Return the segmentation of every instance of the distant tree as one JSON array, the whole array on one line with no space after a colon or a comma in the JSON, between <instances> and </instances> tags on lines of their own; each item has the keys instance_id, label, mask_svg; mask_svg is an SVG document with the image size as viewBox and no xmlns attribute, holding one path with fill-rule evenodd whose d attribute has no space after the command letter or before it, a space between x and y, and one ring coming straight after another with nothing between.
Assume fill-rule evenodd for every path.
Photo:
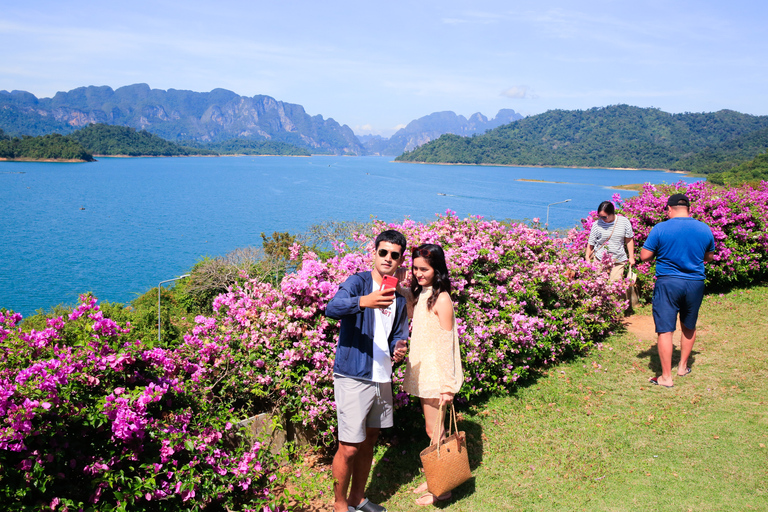
<instances>
[{"instance_id":1,"label":"distant tree","mask_svg":"<svg viewBox=\"0 0 768 512\"><path fill-rule=\"evenodd\" d=\"M725 172L713 174L708 176L708 181L717 184L732 187L747 183L753 185L757 185L762 181L768 181L768 152L759 155L752 160L744 163Z\"/></svg>"}]
</instances>

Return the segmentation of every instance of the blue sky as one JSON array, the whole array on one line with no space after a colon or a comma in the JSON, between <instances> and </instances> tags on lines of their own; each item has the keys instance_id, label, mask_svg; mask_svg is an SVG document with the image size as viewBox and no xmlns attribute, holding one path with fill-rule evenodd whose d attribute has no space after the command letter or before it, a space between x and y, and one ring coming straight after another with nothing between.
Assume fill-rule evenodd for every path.
<instances>
[{"instance_id":1,"label":"blue sky","mask_svg":"<svg viewBox=\"0 0 768 512\"><path fill-rule=\"evenodd\" d=\"M3 0L0 12L0 90L26 90L41 98L86 85L121 86L145 82L153 88L201 91L224 88L246 96L265 94L285 102L302 104L308 112L349 125L358 134L375 133L387 136L413 119L445 109L467 116L479 111L491 118L503 107L529 116L552 109L584 109L622 103L672 112L710 112L726 108L757 115L768 115L768 2L736 0L715 2L707 0L582 0L578 1L514 0L349 2L345 1L245 1L151 0L119 1Z\"/></svg>"}]
</instances>

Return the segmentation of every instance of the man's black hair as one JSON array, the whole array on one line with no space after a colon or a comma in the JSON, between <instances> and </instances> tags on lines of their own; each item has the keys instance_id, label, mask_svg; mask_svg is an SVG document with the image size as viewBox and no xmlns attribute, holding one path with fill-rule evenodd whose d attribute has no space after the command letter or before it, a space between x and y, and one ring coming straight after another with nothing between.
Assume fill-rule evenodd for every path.
<instances>
[{"instance_id":1,"label":"man's black hair","mask_svg":"<svg viewBox=\"0 0 768 512\"><path fill-rule=\"evenodd\" d=\"M394 230L386 230L378 235L375 241L375 249L378 249L380 242L387 242L401 246L401 254L406 252L406 239L404 235L398 231Z\"/></svg>"}]
</instances>

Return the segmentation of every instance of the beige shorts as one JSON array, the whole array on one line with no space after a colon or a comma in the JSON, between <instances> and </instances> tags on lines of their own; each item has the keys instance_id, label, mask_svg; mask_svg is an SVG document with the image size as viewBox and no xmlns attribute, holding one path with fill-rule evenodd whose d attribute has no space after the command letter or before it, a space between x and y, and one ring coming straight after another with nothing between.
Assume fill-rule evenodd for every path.
<instances>
[{"instance_id":1,"label":"beige shorts","mask_svg":"<svg viewBox=\"0 0 768 512\"><path fill-rule=\"evenodd\" d=\"M627 262L623 262L621 263L617 263L612 267L609 278L609 282L618 281L624 277L624 270Z\"/></svg>"},{"instance_id":2,"label":"beige shorts","mask_svg":"<svg viewBox=\"0 0 768 512\"><path fill-rule=\"evenodd\" d=\"M338 424L338 440L347 443L362 443L366 438L366 428L388 428L393 426L393 402L391 382L379 383L351 378L338 375L334 375L334 387Z\"/></svg>"}]
</instances>

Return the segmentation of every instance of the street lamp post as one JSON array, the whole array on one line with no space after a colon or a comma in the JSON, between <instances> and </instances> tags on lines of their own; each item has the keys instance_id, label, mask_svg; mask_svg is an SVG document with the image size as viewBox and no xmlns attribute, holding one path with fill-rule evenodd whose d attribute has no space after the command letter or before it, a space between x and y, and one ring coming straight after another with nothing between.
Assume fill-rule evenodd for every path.
<instances>
[{"instance_id":1,"label":"street lamp post","mask_svg":"<svg viewBox=\"0 0 768 512\"><path fill-rule=\"evenodd\" d=\"M549 208L549 207L553 205L569 202L572 200L570 199L566 199L566 200L553 203L547 205L547 216L546 218L545 229L549 230L548 229Z\"/></svg>"},{"instance_id":2,"label":"street lamp post","mask_svg":"<svg viewBox=\"0 0 768 512\"><path fill-rule=\"evenodd\" d=\"M168 283L174 281L187 277L189 277L189 274L186 274L172 279L161 281L158 286L158 345L161 340L161 287L164 283Z\"/></svg>"}]
</instances>

